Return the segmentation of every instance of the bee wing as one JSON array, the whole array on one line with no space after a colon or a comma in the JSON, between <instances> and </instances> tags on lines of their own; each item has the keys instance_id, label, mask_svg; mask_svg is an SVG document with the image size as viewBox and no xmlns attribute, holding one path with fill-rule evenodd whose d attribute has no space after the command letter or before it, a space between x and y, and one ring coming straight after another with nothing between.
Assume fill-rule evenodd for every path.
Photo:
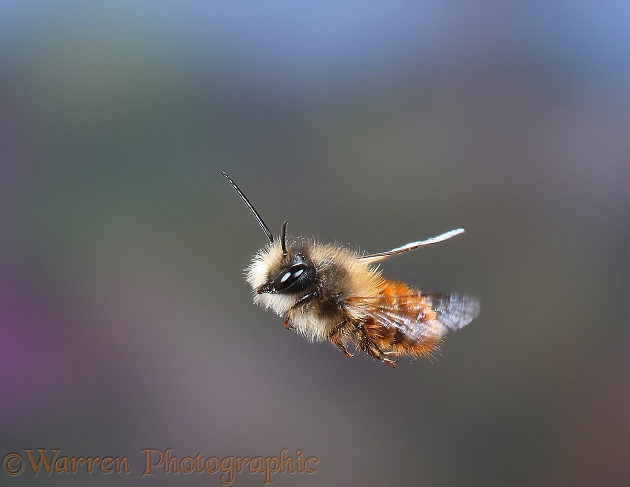
<instances>
[{"instance_id":1,"label":"bee wing","mask_svg":"<svg viewBox=\"0 0 630 487\"><path fill-rule=\"evenodd\" d=\"M397 331L398 341L404 340L413 343L420 343L441 338L447 333L461 328L471 322L480 313L480 305L477 300L463 295L453 294L430 294L417 292L412 294L398 295L389 295L385 294L372 297L354 298L349 301L359 300L363 302L369 310L369 315L386 328Z\"/></svg>"},{"instance_id":2,"label":"bee wing","mask_svg":"<svg viewBox=\"0 0 630 487\"><path fill-rule=\"evenodd\" d=\"M475 299L464 295L454 294L443 294L434 293L430 294L422 294L436 314L437 319L450 331L455 331L465 326L478 316L481 310L480 303Z\"/></svg>"},{"instance_id":3,"label":"bee wing","mask_svg":"<svg viewBox=\"0 0 630 487\"><path fill-rule=\"evenodd\" d=\"M383 260L390 256L394 255L418 248L438 243L451 238L464 232L464 229L461 228L452 230L442 234L422 241L412 242L388 251L372 254L357 257L359 260L363 260L372 263Z\"/></svg>"}]
</instances>

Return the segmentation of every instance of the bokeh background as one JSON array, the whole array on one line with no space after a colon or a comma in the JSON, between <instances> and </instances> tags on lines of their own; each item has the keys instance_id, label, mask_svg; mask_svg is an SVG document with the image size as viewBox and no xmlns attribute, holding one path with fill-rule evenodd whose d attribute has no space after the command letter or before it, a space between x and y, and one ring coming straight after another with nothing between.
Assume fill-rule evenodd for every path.
<instances>
[{"instance_id":1,"label":"bokeh background","mask_svg":"<svg viewBox=\"0 0 630 487\"><path fill-rule=\"evenodd\" d=\"M42 2L4 0L0 5L0 456L27 448L57 448L71 456L130 456L130 475L23 475L13 478L0 470L1 485L220 485L219 475L173 474L141 478L144 448L173 449L174 456L274 456L284 448L319 458L315 475L275 475L272 485L575 486L630 485L630 331L628 313L630 279L630 8L626 2L548 1L511 2L469 1L230 2L70 1ZM469 327L448 337L436 361L401 361L395 371L362 355L349 360L328 344L312 344L283 328L281 319L254 306L241 272L266 237L219 171L232 174L275 233L286 218L290 231L375 252L462 226L468 233L443 244L392 259L383 265L385 275L431 291L461 290L479 297L484 311ZM265 485L262 476L242 473L232 485Z\"/></svg>"}]
</instances>

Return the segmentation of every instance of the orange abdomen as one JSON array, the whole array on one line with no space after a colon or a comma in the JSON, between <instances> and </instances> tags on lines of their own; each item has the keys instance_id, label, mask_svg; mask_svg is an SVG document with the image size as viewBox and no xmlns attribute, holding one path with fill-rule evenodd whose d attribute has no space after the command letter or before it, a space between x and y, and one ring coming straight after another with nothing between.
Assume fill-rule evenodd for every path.
<instances>
[{"instance_id":1,"label":"orange abdomen","mask_svg":"<svg viewBox=\"0 0 630 487\"><path fill-rule=\"evenodd\" d=\"M397 355L428 356L438 348L441 338L445 331L445 327L437 319L436 314L426 297L419 291L409 288L405 283L383 280L383 284L379 290L379 298L374 304L371 318L365 326L368 336L384 351L390 351Z\"/></svg>"}]
</instances>

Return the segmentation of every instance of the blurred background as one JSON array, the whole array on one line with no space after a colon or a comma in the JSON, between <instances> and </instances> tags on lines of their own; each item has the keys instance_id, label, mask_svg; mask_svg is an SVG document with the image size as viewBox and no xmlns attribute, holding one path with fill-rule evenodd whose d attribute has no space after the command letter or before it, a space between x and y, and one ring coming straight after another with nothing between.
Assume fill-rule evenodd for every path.
<instances>
[{"instance_id":1,"label":"blurred background","mask_svg":"<svg viewBox=\"0 0 630 487\"><path fill-rule=\"evenodd\" d=\"M318 458L316 474L275 474L272 485L571 486L630 484L630 331L628 320L630 281L630 9L625 1L264 2L32 1L4 0L0 5L0 457L29 448L59 449L68 456L129 456L131 474L33 475L28 466L17 478L0 471L2 485L221 485L218 474L163 474L142 478L144 449L173 449L174 456L275 456L284 448ZM395 371L361 354L350 360L328 344L313 344L284 329L280 318L253 305L241 271L266 240L252 216L219 172L223 169L235 179L276 234L285 218L290 232L376 252L463 226L468 232L445 243L392 259L383 264L383 274L427 291L464 291L481 299L483 312L470 326L448 337L438 358L429 361L401 359ZM265 485L263 475L241 473L232 485Z\"/></svg>"}]
</instances>

